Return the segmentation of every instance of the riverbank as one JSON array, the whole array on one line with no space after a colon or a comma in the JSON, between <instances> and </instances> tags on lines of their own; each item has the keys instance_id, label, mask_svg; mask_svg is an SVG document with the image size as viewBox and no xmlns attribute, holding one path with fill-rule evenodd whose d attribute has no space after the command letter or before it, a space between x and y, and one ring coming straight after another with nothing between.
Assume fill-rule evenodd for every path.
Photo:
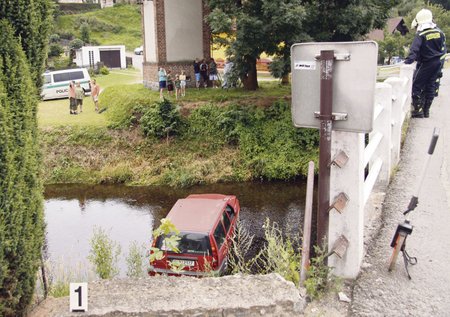
<instances>
[{"instance_id":1,"label":"riverbank","mask_svg":"<svg viewBox=\"0 0 450 317\"><path fill-rule=\"evenodd\" d=\"M79 116L66 116L66 121L41 127L41 145L44 161L43 179L45 184L75 183L94 184L161 185L178 187L225 182L240 182L256 180L292 180L306 176L308 160L317 160L318 148L318 130L294 128L291 121L290 104L285 94L278 92L276 87L263 90L266 95L265 103L256 103L253 94L242 92L242 98L234 91L221 100L205 102L202 98L181 102L168 100L179 119L177 130L171 130L162 137L148 134L165 114L158 102L152 101L142 104L142 94L151 95L157 92L134 90L124 102L117 102L116 87L104 91L101 102L108 105L106 113L96 114L88 102ZM79 123L92 116L105 116L103 124L87 126Z\"/></svg>"}]
</instances>

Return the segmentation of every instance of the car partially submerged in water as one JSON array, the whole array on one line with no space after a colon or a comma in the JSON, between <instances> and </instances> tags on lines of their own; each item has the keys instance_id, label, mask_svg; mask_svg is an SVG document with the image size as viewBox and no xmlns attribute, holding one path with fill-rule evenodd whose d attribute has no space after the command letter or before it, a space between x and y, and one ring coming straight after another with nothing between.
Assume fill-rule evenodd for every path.
<instances>
[{"instance_id":1,"label":"car partially submerged in water","mask_svg":"<svg viewBox=\"0 0 450 317\"><path fill-rule=\"evenodd\" d=\"M167 236L162 235L153 240L153 247L163 251L162 258L150 262L149 275L161 274L201 276L208 275L222 275L226 272L228 264L228 253L236 227L240 209L239 201L235 196L218 194L196 194L177 201L170 211L166 218L179 230L179 242L176 251L164 242ZM173 271L171 264L175 264L180 270Z\"/></svg>"}]
</instances>

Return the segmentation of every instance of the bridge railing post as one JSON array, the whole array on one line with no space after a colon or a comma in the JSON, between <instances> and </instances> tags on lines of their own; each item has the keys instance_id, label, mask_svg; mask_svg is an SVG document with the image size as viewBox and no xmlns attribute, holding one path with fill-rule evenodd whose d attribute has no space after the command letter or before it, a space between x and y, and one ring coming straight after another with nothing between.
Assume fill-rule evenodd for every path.
<instances>
[{"instance_id":1,"label":"bridge railing post","mask_svg":"<svg viewBox=\"0 0 450 317\"><path fill-rule=\"evenodd\" d=\"M342 214L340 214L334 209L330 210L328 237L329 235L329 243L328 248L331 249L337 238L343 234L349 240L349 245L345 254L341 260L335 255L331 255L328 259L329 266L334 267L332 274L346 278L355 278L359 272L363 256L363 243L364 221L363 208L364 168L363 164L364 148L364 133L334 131L332 137L332 157L342 150L349 156L348 162L341 168L333 165L331 169L330 188L330 201L340 193L343 192L350 198Z\"/></svg>"}]
</instances>

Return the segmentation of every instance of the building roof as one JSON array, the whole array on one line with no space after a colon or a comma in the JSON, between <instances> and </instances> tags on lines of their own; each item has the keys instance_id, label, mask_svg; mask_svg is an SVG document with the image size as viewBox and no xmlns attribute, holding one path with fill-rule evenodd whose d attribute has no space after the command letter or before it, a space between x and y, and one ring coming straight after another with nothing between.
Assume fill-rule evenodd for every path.
<instances>
[{"instance_id":1,"label":"building roof","mask_svg":"<svg viewBox=\"0 0 450 317\"><path fill-rule=\"evenodd\" d=\"M394 17L396 18L391 18L387 20L386 25L387 31L391 34L395 32L397 30L403 35L405 34L409 31L405 24L403 17ZM371 40L380 41L384 40L384 30L380 29L374 29L366 35L366 38Z\"/></svg>"},{"instance_id":2,"label":"building roof","mask_svg":"<svg viewBox=\"0 0 450 317\"><path fill-rule=\"evenodd\" d=\"M202 232L206 233L210 232L220 216L228 201L233 198L233 196L229 196L217 194L204 194L202 195L191 195L184 199L179 199L172 208L167 216L167 217L175 226L179 230L183 232Z\"/></svg>"}]
</instances>

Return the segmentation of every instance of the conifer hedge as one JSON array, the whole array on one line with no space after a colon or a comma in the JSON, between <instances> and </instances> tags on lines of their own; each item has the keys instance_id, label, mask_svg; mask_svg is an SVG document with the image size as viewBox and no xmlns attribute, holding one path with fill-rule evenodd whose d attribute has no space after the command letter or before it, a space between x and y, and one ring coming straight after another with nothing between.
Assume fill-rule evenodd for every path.
<instances>
[{"instance_id":1,"label":"conifer hedge","mask_svg":"<svg viewBox=\"0 0 450 317\"><path fill-rule=\"evenodd\" d=\"M42 161L38 147L36 114L37 108L36 89L30 71L29 63L12 26L6 19L0 19L0 176L0 316L21 316L25 314L27 308L31 301L35 287L36 273L39 266L44 233L42 185L40 179L40 165Z\"/></svg>"}]
</instances>

